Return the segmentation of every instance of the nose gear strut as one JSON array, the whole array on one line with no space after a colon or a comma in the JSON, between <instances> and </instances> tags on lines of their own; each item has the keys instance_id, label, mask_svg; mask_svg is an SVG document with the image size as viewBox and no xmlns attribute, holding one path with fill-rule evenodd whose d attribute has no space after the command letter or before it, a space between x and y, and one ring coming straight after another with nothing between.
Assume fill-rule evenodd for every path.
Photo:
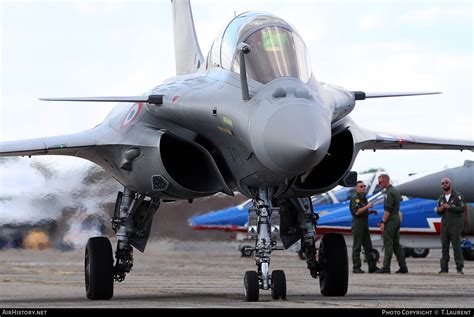
<instances>
[{"instance_id":1,"label":"nose gear strut","mask_svg":"<svg viewBox=\"0 0 474 317\"><path fill-rule=\"evenodd\" d=\"M283 250L283 247L278 247L276 240L272 239L279 233L279 208L272 207L271 198L271 188L260 188L257 195L253 200L254 208L249 209L249 232L256 236L255 249L246 249L246 251L254 251L257 268L257 272L253 271L246 271L244 278L244 290L246 301L257 301L259 296L259 289L267 290L271 289L273 299L281 298L286 299L286 279L283 271L279 270L274 271L270 274L269 268L271 259L271 254L273 250Z\"/></svg>"}]
</instances>

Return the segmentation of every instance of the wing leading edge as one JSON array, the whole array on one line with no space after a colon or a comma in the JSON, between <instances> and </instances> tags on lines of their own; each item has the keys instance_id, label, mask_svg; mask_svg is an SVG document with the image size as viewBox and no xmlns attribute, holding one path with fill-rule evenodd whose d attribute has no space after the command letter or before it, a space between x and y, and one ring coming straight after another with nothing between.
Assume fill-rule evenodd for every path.
<instances>
[{"instance_id":1,"label":"wing leading edge","mask_svg":"<svg viewBox=\"0 0 474 317\"><path fill-rule=\"evenodd\" d=\"M373 150L396 149L432 150L467 150L474 151L474 140L448 139L402 134L397 134L372 131L359 127L349 119L348 124L355 140L354 140L360 150ZM355 100L363 100L371 98L382 98L431 95L442 93L440 92L432 92L428 91L420 92L371 92L367 93L362 91L352 91Z\"/></svg>"},{"instance_id":2,"label":"wing leading edge","mask_svg":"<svg viewBox=\"0 0 474 317\"><path fill-rule=\"evenodd\" d=\"M422 136L402 134L396 134L372 131L364 129L359 127L356 136L356 142L361 150L392 150L401 149L424 150L467 150L474 151L474 141L472 140L453 139L437 138Z\"/></svg>"},{"instance_id":3,"label":"wing leading edge","mask_svg":"<svg viewBox=\"0 0 474 317\"><path fill-rule=\"evenodd\" d=\"M80 132L80 133L58 136L35 139L17 141L7 142L0 142L0 157L13 156L24 156L47 155L59 155L78 156L77 154L82 150L97 146L95 139L87 132Z\"/></svg>"}]
</instances>

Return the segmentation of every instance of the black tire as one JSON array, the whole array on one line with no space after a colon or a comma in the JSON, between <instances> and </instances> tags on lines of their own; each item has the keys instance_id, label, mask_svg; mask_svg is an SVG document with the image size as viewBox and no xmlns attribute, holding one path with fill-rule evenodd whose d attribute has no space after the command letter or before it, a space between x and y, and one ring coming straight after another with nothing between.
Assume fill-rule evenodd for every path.
<instances>
[{"instance_id":1,"label":"black tire","mask_svg":"<svg viewBox=\"0 0 474 317\"><path fill-rule=\"evenodd\" d=\"M347 293L348 287L348 260L347 249L344 237L340 234L331 233L323 236L320 246L319 252L319 260L321 265L320 280L320 286L321 294L325 296L343 296Z\"/></svg>"},{"instance_id":2,"label":"black tire","mask_svg":"<svg viewBox=\"0 0 474 317\"><path fill-rule=\"evenodd\" d=\"M252 247L245 245L243 246L242 246L240 250L241 252L241 257L251 257L253 253L253 251L251 250L247 250L249 249L253 248Z\"/></svg>"},{"instance_id":3,"label":"black tire","mask_svg":"<svg viewBox=\"0 0 474 317\"><path fill-rule=\"evenodd\" d=\"M474 249L464 249L463 252L463 256L465 260L470 261L474 261Z\"/></svg>"},{"instance_id":4,"label":"black tire","mask_svg":"<svg viewBox=\"0 0 474 317\"><path fill-rule=\"evenodd\" d=\"M105 237L93 237L88 240L85 252L85 282L87 299L96 300L106 300L112 298L113 294L113 259L112 248L109 239Z\"/></svg>"},{"instance_id":5,"label":"black tire","mask_svg":"<svg viewBox=\"0 0 474 317\"><path fill-rule=\"evenodd\" d=\"M425 258L429 253L430 249L416 248L411 248L410 251L411 256L414 258Z\"/></svg>"},{"instance_id":6,"label":"black tire","mask_svg":"<svg viewBox=\"0 0 474 317\"><path fill-rule=\"evenodd\" d=\"M259 297L259 281L258 277L257 272L253 271L248 271L245 273L244 280L244 290L245 300L250 302L254 301L258 301Z\"/></svg>"},{"instance_id":7,"label":"black tire","mask_svg":"<svg viewBox=\"0 0 474 317\"><path fill-rule=\"evenodd\" d=\"M377 249L374 249L370 250L370 251L368 256L372 258L373 258L376 263L378 262L380 258L380 254Z\"/></svg>"},{"instance_id":8,"label":"black tire","mask_svg":"<svg viewBox=\"0 0 474 317\"><path fill-rule=\"evenodd\" d=\"M286 299L286 279L285 274L283 270L276 270L272 272L272 285L271 290L272 298L274 299L278 299L280 298L284 300Z\"/></svg>"},{"instance_id":9,"label":"black tire","mask_svg":"<svg viewBox=\"0 0 474 317\"><path fill-rule=\"evenodd\" d=\"M411 250L411 248L403 248L403 250L405 258L407 258L411 256L412 255Z\"/></svg>"}]
</instances>

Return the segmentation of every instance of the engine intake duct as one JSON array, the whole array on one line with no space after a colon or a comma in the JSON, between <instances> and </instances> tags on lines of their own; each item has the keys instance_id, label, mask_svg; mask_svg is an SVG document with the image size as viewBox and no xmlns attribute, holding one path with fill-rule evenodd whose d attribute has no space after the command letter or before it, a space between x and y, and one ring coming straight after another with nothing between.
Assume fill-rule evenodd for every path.
<instances>
[{"instance_id":1,"label":"engine intake duct","mask_svg":"<svg viewBox=\"0 0 474 317\"><path fill-rule=\"evenodd\" d=\"M331 143L328 152L322 161L309 172L298 177L295 181L290 192L299 196L303 195L310 196L327 190L327 188L332 188L334 184L338 184L348 173L353 163L354 145L354 141L351 133L348 129L338 134L332 136Z\"/></svg>"},{"instance_id":2,"label":"engine intake duct","mask_svg":"<svg viewBox=\"0 0 474 317\"><path fill-rule=\"evenodd\" d=\"M161 137L159 146L161 161L164 168L168 175L167 179L192 192L205 194L214 193L221 191L231 195L233 194L227 186L217 166L212 157L205 148L198 144L168 133L164 133Z\"/></svg>"}]
</instances>

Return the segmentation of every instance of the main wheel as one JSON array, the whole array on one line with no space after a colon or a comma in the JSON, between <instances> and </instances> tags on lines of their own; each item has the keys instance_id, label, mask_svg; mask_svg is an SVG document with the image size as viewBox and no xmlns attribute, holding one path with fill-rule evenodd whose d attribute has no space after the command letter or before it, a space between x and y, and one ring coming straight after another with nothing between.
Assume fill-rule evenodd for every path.
<instances>
[{"instance_id":1,"label":"main wheel","mask_svg":"<svg viewBox=\"0 0 474 317\"><path fill-rule=\"evenodd\" d=\"M347 293L348 287L348 260L347 249L344 237L340 234L331 233L323 236L320 246L319 255L319 260L321 265L320 280L320 289L323 296L343 296Z\"/></svg>"},{"instance_id":2,"label":"main wheel","mask_svg":"<svg viewBox=\"0 0 474 317\"><path fill-rule=\"evenodd\" d=\"M245 246L242 246L240 250L241 252L241 257L251 257L253 253L253 251L248 249L251 249L252 247L247 245L243 245Z\"/></svg>"},{"instance_id":3,"label":"main wheel","mask_svg":"<svg viewBox=\"0 0 474 317\"><path fill-rule=\"evenodd\" d=\"M244 290L245 300L248 301L258 301L259 297L259 281L258 277L257 272L253 271L248 271L245 273L244 280Z\"/></svg>"},{"instance_id":4,"label":"main wheel","mask_svg":"<svg viewBox=\"0 0 474 317\"><path fill-rule=\"evenodd\" d=\"M424 258L428 255L430 250L429 249L417 248L413 248L411 249L410 250L411 256L414 258Z\"/></svg>"},{"instance_id":5,"label":"main wheel","mask_svg":"<svg viewBox=\"0 0 474 317\"><path fill-rule=\"evenodd\" d=\"M367 255L366 256L364 262L368 262L368 259L372 259L376 262L378 262L380 258L380 255L377 249L371 249Z\"/></svg>"},{"instance_id":6,"label":"main wheel","mask_svg":"<svg viewBox=\"0 0 474 317\"><path fill-rule=\"evenodd\" d=\"M470 261L474 261L474 249L463 249L463 256L465 260Z\"/></svg>"},{"instance_id":7,"label":"main wheel","mask_svg":"<svg viewBox=\"0 0 474 317\"><path fill-rule=\"evenodd\" d=\"M283 270L276 270L272 272L272 285L271 290L272 298L274 299L278 299L280 298L284 300L286 299L286 279L285 274Z\"/></svg>"},{"instance_id":8,"label":"main wheel","mask_svg":"<svg viewBox=\"0 0 474 317\"><path fill-rule=\"evenodd\" d=\"M112 248L109 240L105 237L93 237L88 240L85 252L85 282L87 299L96 300L112 299L113 293L113 261Z\"/></svg>"}]
</instances>

